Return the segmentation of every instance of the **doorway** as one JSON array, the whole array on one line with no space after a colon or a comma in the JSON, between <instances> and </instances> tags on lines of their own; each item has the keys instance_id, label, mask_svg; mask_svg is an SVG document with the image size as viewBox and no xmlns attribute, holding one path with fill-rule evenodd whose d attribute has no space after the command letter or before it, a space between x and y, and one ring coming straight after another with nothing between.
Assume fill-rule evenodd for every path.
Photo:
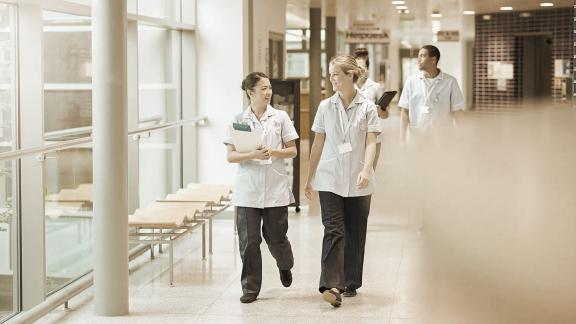
<instances>
[{"instance_id":1,"label":"doorway","mask_svg":"<svg viewBox=\"0 0 576 324\"><path fill-rule=\"evenodd\" d=\"M526 35L520 36L520 41L522 45L522 53L521 51L523 65L522 76L522 96L523 100L539 100L551 98L551 86L552 72L551 68L552 62L552 38L550 34L544 35Z\"/></svg>"}]
</instances>

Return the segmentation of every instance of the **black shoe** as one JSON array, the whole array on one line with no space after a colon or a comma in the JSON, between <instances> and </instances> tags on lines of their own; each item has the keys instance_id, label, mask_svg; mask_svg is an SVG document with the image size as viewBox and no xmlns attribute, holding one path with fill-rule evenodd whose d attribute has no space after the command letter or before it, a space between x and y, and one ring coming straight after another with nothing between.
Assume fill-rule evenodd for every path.
<instances>
[{"instance_id":1,"label":"black shoe","mask_svg":"<svg viewBox=\"0 0 576 324\"><path fill-rule=\"evenodd\" d=\"M292 282L292 275L291 270L280 270L280 279L284 287L290 287Z\"/></svg>"},{"instance_id":2,"label":"black shoe","mask_svg":"<svg viewBox=\"0 0 576 324\"><path fill-rule=\"evenodd\" d=\"M257 294L253 293L245 293L244 295L240 297L240 301L243 303L250 303L254 302L257 298Z\"/></svg>"},{"instance_id":3,"label":"black shoe","mask_svg":"<svg viewBox=\"0 0 576 324\"><path fill-rule=\"evenodd\" d=\"M329 303L334 307L340 307L342 303L342 299L339 290L335 288L325 290L322 294L324 300Z\"/></svg>"},{"instance_id":4,"label":"black shoe","mask_svg":"<svg viewBox=\"0 0 576 324\"><path fill-rule=\"evenodd\" d=\"M345 288L345 289L342 295L345 297L354 297L358 294L357 293L356 289L349 288Z\"/></svg>"}]
</instances>

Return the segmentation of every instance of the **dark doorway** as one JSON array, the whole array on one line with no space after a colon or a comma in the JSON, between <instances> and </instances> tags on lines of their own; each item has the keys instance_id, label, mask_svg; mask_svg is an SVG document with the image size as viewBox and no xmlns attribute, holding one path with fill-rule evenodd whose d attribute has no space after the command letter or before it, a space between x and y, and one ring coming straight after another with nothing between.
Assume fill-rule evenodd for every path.
<instances>
[{"instance_id":1,"label":"dark doorway","mask_svg":"<svg viewBox=\"0 0 576 324\"><path fill-rule=\"evenodd\" d=\"M551 35L523 35L521 38L522 48L523 76L522 80L523 98L525 100L551 99L552 57L552 39Z\"/></svg>"}]
</instances>

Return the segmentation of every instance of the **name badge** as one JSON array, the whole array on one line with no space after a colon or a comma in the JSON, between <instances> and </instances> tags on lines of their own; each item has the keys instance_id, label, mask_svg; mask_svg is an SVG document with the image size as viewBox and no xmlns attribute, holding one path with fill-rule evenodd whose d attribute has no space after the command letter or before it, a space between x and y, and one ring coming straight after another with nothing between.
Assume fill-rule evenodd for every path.
<instances>
[{"instance_id":1,"label":"name badge","mask_svg":"<svg viewBox=\"0 0 576 324\"><path fill-rule=\"evenodd\" d=\"M344 154L352 151L352 147L350 142L349 142L342 144L338 146L339 154Z\"/></svg>"}]
</instances>

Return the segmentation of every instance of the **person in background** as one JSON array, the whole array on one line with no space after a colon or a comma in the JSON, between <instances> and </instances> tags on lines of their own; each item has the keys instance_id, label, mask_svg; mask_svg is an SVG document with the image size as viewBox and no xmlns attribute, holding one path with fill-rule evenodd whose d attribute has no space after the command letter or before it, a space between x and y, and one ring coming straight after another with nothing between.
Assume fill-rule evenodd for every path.
<instances>
[{"instance_id":1,"label":"person in background","mask_svg":"<svg viewBox=\"0 0 576 324\"><path fill-rule=\"evenodd\" d=\"M272 255L275 259L280 273L280 280L284 287L289 287L292 282L291 269L294 263L291 245L287 237L288 223L288 206L295 201L290 186L284 160L297 157L297 151L295 140L299 137L287 113L273 108L270 104L272 89L268 76L260 72L252 72L242 81L242 86L251 104L240 114L234 117L233 122L248 127L252 130L260 129L262 133L262 145L251 152L237 152L230 132L224 140L227 149L227 162L238 164L238 169L232 203L237 209L237 230L239 238L239 249L243 265L241 279L243 295L239 300L243 303L250 303L256 300L261 288L262 278L262 259L260 247L263 236Z\"/></svg>"},{"instance_id":2,"label":"person in background","mask_svg":"<svg viewBox=\"0 0 576 324\"><path fill-rule=\"evenodd\" d=\"M369 57L369 51L365 48L356 48L354 51L354 56L359 66L362 70L362 72L356 83L356 85L364 97L376 103L384 91L381 85L370 78L368 73L370 64ZM376 169L381 149L382 135L381 133L377 138L376 153L373 166ZM380 119L386 119L389 115L387 107L382 108L376 104L376 107L377 112Z\"/></svg>"},{"instance_id":3,"label":"person in background","mask_svg":"<svg viewBox=\"0 0 576 324\"><path fill-rule=\"evenodd\" d=\"M437 66L440 59L440 51L434 45L426 45L419 50L418 59L419 73L413 76L409 77L405 83L398 105L400 109L401 131L400 138L405 142L407 129L422 132L436 124L444 122L454 116L454 112L464 110L465 106L464 97L456 79L452 76L440 70Z\"/></svg>"},{"instance_id":4,"label":"person in background","mask_svg":"<svg viewBox=\"0 0 576 324\"><path fill-rule=\"evenodd\" d=\"M346 297L354 297L361 286L368 217L374 180L373 163L375 157L376 139L381 130L374 102L364 98L354 85L362 72L355 58L349 55L338 55L331 60L329 66L330 80L335 92L333 96L322 101L319 105L312 128L315 133L314 141L311 149L309 170L305 188L306 198L311 199L313 189L319 193L322 221L324 227L319 288L324 300L336 308L342 304L341 293Z\"/></svg>"}]
</instances>

